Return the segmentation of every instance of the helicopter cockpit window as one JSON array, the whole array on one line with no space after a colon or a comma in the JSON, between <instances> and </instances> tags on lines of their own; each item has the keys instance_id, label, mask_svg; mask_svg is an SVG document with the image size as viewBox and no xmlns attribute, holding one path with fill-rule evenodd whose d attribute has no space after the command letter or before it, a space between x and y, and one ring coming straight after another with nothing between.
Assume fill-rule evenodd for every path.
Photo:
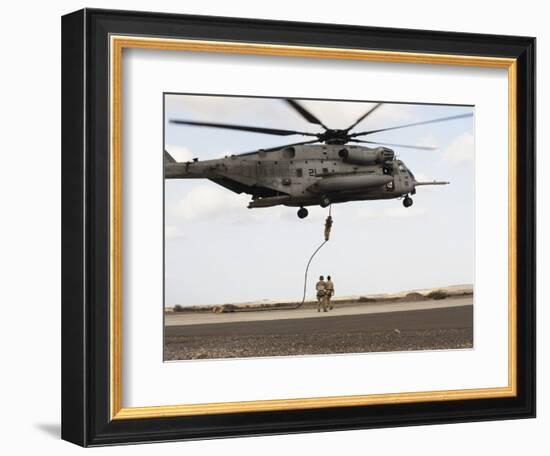
<instances>
[{"instance_id":1,"label":"helicopter cockpit window","mask_svg":"<svg viewBox=\"0 0 550 456\"><path fill-rule=\"evenodd\" d=\"M403 174L407 174L407 171L405 167L401 164L399 164L399 171Z\"/></svg>"}]
</instances>

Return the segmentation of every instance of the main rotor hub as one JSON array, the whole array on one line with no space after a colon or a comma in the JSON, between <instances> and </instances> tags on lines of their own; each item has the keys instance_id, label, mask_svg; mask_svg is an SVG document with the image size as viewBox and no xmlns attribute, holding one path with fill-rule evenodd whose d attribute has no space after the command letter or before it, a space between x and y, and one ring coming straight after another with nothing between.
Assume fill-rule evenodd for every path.
<instances>
[{"instance_id":1,"label":"main rotor hub","mask_svg":"<svg viewBox=\"0 0 550 456\"><path fill-rule=\"evenodd\" d=\"M323 133L319 136L319 140L328 144L334 144L341 145L345 144L349 141L350 137L349 138L348 130L340 129L328 129Z\"/></svg>"}]
</instances>

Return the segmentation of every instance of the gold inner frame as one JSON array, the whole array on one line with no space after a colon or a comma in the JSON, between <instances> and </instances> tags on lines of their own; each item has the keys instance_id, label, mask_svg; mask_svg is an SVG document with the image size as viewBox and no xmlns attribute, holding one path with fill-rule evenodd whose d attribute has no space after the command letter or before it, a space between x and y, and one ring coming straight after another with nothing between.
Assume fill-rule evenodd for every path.
<instances>
[{"instance_id":1,"label":"gold inner frame","mask_svg":"<svg viewBox=\"0 0 550 456\"><path fill-rule=\"evenodd\" d=\"M461 55L452 55L311 47L232 42L155 38L111 35L110 41L110 284L110 419L133 419L266 411L272 411L416 402L511 397L517 395L517 337L516 333L517 301L516 275L517 263L517 197L516 192L517 170L516 157L517 151L516 130L517 108L517 63L516 59ZM122 51L126 48L177 51L264 55L324 59L357 60L496 68L506 68L508 72L508 288L508 386L502 387L435 391L287 399L139 407L122 407L122 374L121 370L122 342L122 264L121 245L122 224L121 135Z\"/></svg>"}]
</instances>

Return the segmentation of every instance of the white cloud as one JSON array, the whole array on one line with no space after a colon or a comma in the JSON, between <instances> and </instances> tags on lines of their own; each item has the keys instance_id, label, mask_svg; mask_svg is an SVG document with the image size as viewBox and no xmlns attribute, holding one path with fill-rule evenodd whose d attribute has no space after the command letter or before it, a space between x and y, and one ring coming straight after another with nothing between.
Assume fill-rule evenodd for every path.
<instances>
[{"instance_id":1,"label":"white cloud","mask_svg":"<svg viewBox=\"0 0 550 456\"><path fill-rule=\"evenodd\" d=\"M234 193L222 187L212 183L204 183L192 188L182 199L166 206L169 217L180 218L186 221L194 221L212 219L224 219L236 223L274 223L281 220L294 222L298 220L296 213L298 208L279 206L264 208L247 209L250 201L250 195ZM328 213L328 209L317 206L308 207L309 214L307 220L312 221L324 220ZM172 231L169 236L182 236L178 231ZM167 236L169 227L174 225L166 225Z\"/></svg>"},{"instance_id":2,"label":"white cloud","mask_svg":"<svg viewBox=\"0 0 550 456\"><path fill-rule=\"evenodd\" d=\"M474 136L468 132L460 135L453 140L443 151L443 156L451 165L461 165L473 161L474 157Z\"/></svg>"},{"instance_id":3,"label":"white cloud","mask_svg":"<svg viewBox=\"0 0 550 456\"><path fill-rule=\"evenodd\" d=\"M194 188L178 202L169 206L170 215L179 216L187 220L196 220L201 219L235 215L235 211L239 211L240 217L249 210L247 204L249 199L248 195L239 195L221 187L205 184Z\"/></svg>"},{"instance_id":4,"label":"white cloud","mask_svg":"<svg viewBox=\"0 0 550 456\"><path fill-rule=\"evenodd\" d=\"M194 156L192 152L189 148L175 145L166 144L165 147L166 151L178 162L182 162L191 161Z\"/></svg>"},{"instance_id":5,"label":"white cloud","mask_svg":"<svg viewBox=\"0 0 550 456\"><path fill-rule=\"evenodd\" d=\"M440 148L439 143L435 137L435 136L430 134L423 137L417 142L413 145L428 147Z\"/></svg>"}]
</instances>

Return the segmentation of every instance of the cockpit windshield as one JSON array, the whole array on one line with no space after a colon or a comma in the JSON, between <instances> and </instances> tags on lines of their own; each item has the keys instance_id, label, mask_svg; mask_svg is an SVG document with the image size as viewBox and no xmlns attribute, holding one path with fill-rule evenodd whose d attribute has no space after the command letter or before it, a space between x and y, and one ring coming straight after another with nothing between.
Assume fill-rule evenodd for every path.
<instances>
[{"instance_id":1,"label":"cockpit windshield","mask_svg":"<svg viewBox=\"0 0 550 456\"><path fill-rule=\"evenodd\" d=\"M398 166L400 173L406 176L410 175L414 180L414 176L412 172L401 163Z\"/></svg>"}]
</instances>

